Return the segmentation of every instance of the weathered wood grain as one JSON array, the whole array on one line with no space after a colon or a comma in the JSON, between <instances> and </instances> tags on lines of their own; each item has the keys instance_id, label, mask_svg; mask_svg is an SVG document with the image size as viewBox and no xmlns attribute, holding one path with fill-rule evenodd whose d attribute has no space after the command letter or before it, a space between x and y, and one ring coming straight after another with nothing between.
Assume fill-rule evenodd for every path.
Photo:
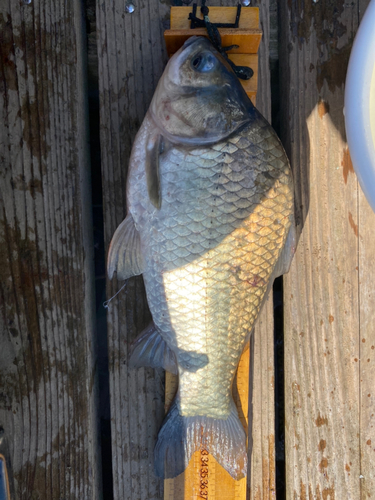
<instances>
[{"instance_id":1,"label":"weathered wood grain","mask_svg":"<svg viewBox=\"0 0 375 500\"><path fill-rule=\"evenodd\" d=\"M249 436L253 436L249 442L249 452L250 462L248 482L250 500L267 500L276 498L275 469L275 439L274 376L274 353L273 330L274 321L273 310L273 298L271 293L265 304L257 324L251 344L250 373L254 384L251 392L252 400L249 413Z\"/></svg>"},{"instance_id":2,"label":"weathered wood grain","mask_svg":"<svg viewBox=\"0 0 375 500\"><path fill-rule=\"evenodd\" d=\"M375 369L375 296L374 291L375 273L373 264L375 260L375 251L374 232L375 216L359 187L359 198L358 239L359 261L359 333L358 337L359 349L358 363L360 372L360 388L359 392L360 404L360 438L359 442L360 456L361 492L360 500L371 498L374 494L375 488L375 395L374 391Z\"/></svg>"},{"instance_id":3,"label":"weathered wood grain","mask_svg":"<svg viewBox=\"0 0 375 500\"><path fill-rule=\"evenodd\" d=\"M0 183L0 422L8 438L17 499L61 500L100 499L99 451L96 418L96 386L93 319L94 315L91 206L85 83L85 45L83 17L80 2L71 0L65 2L36 0L31 2L17 2L5 0L0 3L0 156L1 160Z\"/></svg>"},{"instance_id":4,"label":"weathered wood grain","mask_svg":"<svg viewBox=\"0 0 375 500\"><path fill-rule=\"evenodd\" d=\"M372 267L368 260L373 254L373 217L365 203L352 168L345 138L343 110L344 85L349 54L358 21L358 2L348 3L336 0L332 2L282 2L281 22L282 42L280 51L282 124L284 144L291 160L295 177L297 228L300 235L297 252L290 272L284 279L285 337L286 452L287 498L304 499L353 499L366 498L373 493L373 462L366 440L371 440L372 426L370 386L373 382L371 347L374 343L372 286L374 279ZM366 471L368 486L360 477Z\"/></svg>"},{"instance_id":5,"label":"weathered wood grain","mask_svg":"<svg viewBox=\"0 0 375 500\"><path fill-rule=\"evenodd\" d=\"M375 241L373 228L375 227L375 216L359 186L358 189L358 220L359 284L359 324L360 328L358 341L359 345L359 356L358 360L360 373L360 388L359 392L360 402L360 472L362 477L360 478L361 492L360 500L365 500L374 496L375 486L375 396L374 391L375 369L375 301L374 285L375 281L375 271L373 263L375 262ZM360 22L369 2L365 0L360 0L358 9Z\"/></svg>"},{"instance_id":6,"label":"weathered wood grain","mask_svg":"<svg viewBox=\"0 0 375 500\"><path fill-rule=\"evenodd\" d=\"M221 35L223 46L237 45L238 47L231 50L231 54L239 54L243 52L248 53L256 53L261 39L261 33L257 30L248 31L246 30L231 29L223 29ZM179 30L167 31L165 36L168 53L175 53L191 35L188 30L184 29L185 30ZM196 28L194 31L194 36L203 36L208 37L206 28Z\"/></svg>"},{"instance_id":7,"label":"weathered wood grain","mask_svg":"<svg viewBox=\"0 0 375 500\"><path fill-rule=\"evenodd\" d=\"M105 242L107 248L115 230L126 214L125 190L128 161L133 140L143 119L167 60L163 37L163 21L168 20L169 10L166 4L155 0L144 2L134 2L135 10L132 14L125 12L126 3L119 0L111 2L97 0L97 37L99 67L100 115ZM114 495L115 500L161 499L163 495L163 482L154 476L153 451L157 435L164 416L164 375L162 370L144 369L128 370L128 346L151 319L146 300L142 278L135 278L128 281L124 290L109 304L107 324L108 330L109 368L111 404L112 451ZM121 287L122 283L111 282L107 286L108 298Z\"/></svg>"},{"instance_id":8,"label":"weathered wood grain","mask_svg":"<svg viewBox=\"0 0 375 500\"><path fill-rule=\"evenodd\" d=\"M237 12L237 6L223 6L219 8L208 4L210 23L235 23ZM241 12L237 29L242 30L259 30L259 12L257 8L250 7L245 9L241 9ZM192 6L187 7L171 8L171 26L174 29L190 29L191 22L189 19L189 15L192 11ZM203 21L203 15L199 5L196 12L196 16Z\"/></svg>"},{"instance_id":9,"label":"weathered wood grain","mask_svg":"<svg viewBox=\"0 0 375 500\"><path fill-rule=\"evenodd\" d=\"M253 436L249 443L249 458L250 465L248 481L249 495L250 500L268 500L276 498L275 475L275 448L274 373L274 320L272 291L258 319L251 344L250 373L253 385L251 394L249 412L249 436ZM260 11L260 28L263 34L258 54L258 88L256 100L256 105L260 112L271 122L271 94L269 53L270 39L270 0L255 2L254 6L258 4Z\"/></svg>"}]
</instances>

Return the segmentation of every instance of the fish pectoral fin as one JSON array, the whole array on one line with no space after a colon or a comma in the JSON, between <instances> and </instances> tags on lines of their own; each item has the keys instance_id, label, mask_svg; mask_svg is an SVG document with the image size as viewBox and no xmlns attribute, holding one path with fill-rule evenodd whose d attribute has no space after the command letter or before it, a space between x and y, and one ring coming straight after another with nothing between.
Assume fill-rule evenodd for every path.
<instances>
[{"instance_id":1,"label":"fish pectoral fin","mask_svg":"<svg viewBox=\"0 0 375 500\"><path fill-rule=\"evenodd\" d=\"M132 345L130 354L129 365L130 367L135 368L146 366L156 368L161 367L174 374L178 373L176 358L174 353L160 334L152 322L137 338Z\"/></svg>"},{"instance_id":2,"label":"fish pectoral fin","mask_svg":"<svg viewBox=\"0 0 375 500\"><path fill-rule=\"evenodd\" d=\"M292 221L286 240L285 244L282 250L273 272L273 278L276 278L280 276L288 273L295 253L296 247L296 231L293 216Z\"/></svg>"},{"instance_id":3,"label":"fish pectoral fin","mask_svg":"<svg viewBox=\"0 0 375 500\"><path fill-rule=\"evenodd\" d=\"M145 171L146 175L148 192L151 203L158 209L160 209L161 205L160 177L159 176L159 157L163 150L163 146L164 142L161 133L154 133L149 137L146 146Z\"/></svg>"},{"instance_id":4,"label":"fish pectoral fin","mask_svg":"<svg viewBox=\"0 0 375 500\"><path fill-rule=\"evenodd\" d=\"M142 274L144 271L144 264L141 251L140 236L134 225L134 221L131 214L129 214L116 230L110 244L107 262L107 272L110 279L112 279L114 272L117 271L117 278L123 280L133 276Z\"/></svg>"}]
</instances>

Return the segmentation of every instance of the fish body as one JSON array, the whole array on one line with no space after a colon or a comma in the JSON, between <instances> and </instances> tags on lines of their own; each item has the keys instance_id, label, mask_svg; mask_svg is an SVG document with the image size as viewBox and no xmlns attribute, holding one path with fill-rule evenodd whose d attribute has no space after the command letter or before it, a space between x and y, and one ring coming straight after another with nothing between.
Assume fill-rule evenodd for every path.
<instances>
[{"instance_id":1,"label":"fish body","mask_svg":"<svg viewBox=\"0 0 375 500\"><path fill-rule=\"evenodd\" d=\"M143 274L148 301L154 324L143 333L135 344L132 356L133 365L162 366L179 374L178 394L160 432L155 451L155 464L158 475L172 477L182 472L195 449L206 448L237 479L246 474L246 437L233 402L231 387L239 360L273 279L288 266L292 240L289 236L286 258L281 254L293 221L293 186L289 164L284 151L272 128L253 106L225 62L207 40L194 37L171 59L157 89L152 103L135 141L131 157L127 188L128 216L115 233L109 253L109 275L116 270L119 277L126 278L134 274ZM198 64L205 79L195 70ZM213 65L217 75L209 75Z\"/></svg>"}]
</instances>

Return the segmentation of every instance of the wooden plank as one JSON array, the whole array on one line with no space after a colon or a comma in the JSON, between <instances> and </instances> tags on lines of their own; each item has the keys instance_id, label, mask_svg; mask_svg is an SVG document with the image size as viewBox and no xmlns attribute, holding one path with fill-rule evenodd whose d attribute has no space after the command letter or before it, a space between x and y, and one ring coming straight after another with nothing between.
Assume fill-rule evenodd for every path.
<instances>
[{"instance_id":1,"label":"wooden plank","mask_svg":"<svg viewBox=\"0 0 375 500\"><path fill-rule=\"evenodd\" d=\"M96 390L94 324L94 298L90 177L85 79L85 37L81 3L76 1L41 0L33 2L15 2L6 0L0 3L0 156L1 160L0 181L0 310L0 424L7 436L17 498L48 500L100 499L100 456L96 417Z\"/></svg>"},{"instance_id":2,"label":"wooden plank","mask_svg":"<svg viewBox=\"0 0 375 500\"><path fill-rule=\"evenodd\" d=\"M252 398L249 422L252 433L252 438L249 442L249 453L251 458L250 462L248 483L250 500L270 500L276 498L275 469L275 441L274 376L274 357L273 324L273 298L271 292L263 309L255 330L252 344L253 354L251 358L251 372L253 381Z\"/></svg>"},{"instance_id":3,"label":"wooden plank","mask_svg":"<svg viewBox=\"0 0 375 500\"><path fill-rule=\"evenodd\" d=\"M360 401L360 451L361 493L360 500L366 500L372 496L375 489L375 396L374 392L375 368L375 332L374 328L375 318L375 296L374 292L375 270L373 265L375 254L374 236L373 231L375 220L375 215L372 211L360 188L358 188L358 207L359 215L358 219L359 285L359 317L360 321L359 342L359 351L360 389L359 393ZM365 0L359 0L358 10L360 22L369 2Z\"/></svg>"},{"instance_id":4,"label":"wooden plank","mask_svg":"<svg viewBox=\"0 0 375 500\"><path fill-rule=\"evenodd\" d=\"M285 381L287 498L351 498L367 498L361 476L361 453L366 453L368 472L370 445L365 445L366 431L360 427L371 422L370 407L364 394L373 380L367 378L371 375L371 355L366 352L365 357L370 359L367 366L362 354L374 343L366 321L371 320L369 288L374 279L365 259L372 254L373 242L369 236L372 231L372 217L367 216L356 178L352 169L345 139L343 111L346 68L358 16L358 1L350 5L335 1L329 4L305 4L303 13L301 4L282 3L281 21L282 41L280 53L283 141L291 160L295 177L297 221L300 236L297 252L290 272L285 279L284 299L285 305ZM330 29L324 22L330 18ZM359 392L363 396L361 409ZM360 275L366 280L362 285Z\"/></svg>"},{"instance_id":5,"label":"wooden plank","mask_svg":"<svg viewBox=\"0 0 375 500\"><path fill-rule=\"evenodd\" d=\"M222 45L225 46L238 45L238 48L231 49L228 53L235 54L250 54L257 53L262 36L261 32L258 30L243 30L235 29L223 28L219 30L222 40ZM208 37L207 32L205 28L197 28L193 30L166 30L164 34L168 53L171 54L175 53L183 44L186 40L192 36L201 36Z\"/></svg>"},{"instance_id":6,"label":"wooden plank","mask_svg":"<svg viewBox=\"0 0 375 500\"><path fill-rule=\"evenodd\" d=\"M375 271L372 264L375 257L374 230L375 216L359 187L359 209L358 232L359 266L359 316L360 320L359 341L359 354L358 363L360 371L360 389L359 393L360 403L360 458L361 488L361 500L371 498L375 489L375 396L374 391L375 369L375 332L374 328L375 314L375 298L374 289Z\"/></svg>"},{"instance_id":7,"label":"wooden plank","mask_svg":"<svg viewBox=\"0 0 375 500\"><path fill-rule=\"evenodd\" d=\"M275 429L274 374L274 327L273 298L271 293L262 310L255 328L252 346L253 352L251 356L250 377L253 383L249 412L249 448L250 468L248 476L248 499L253 500L270 500L276 498L275 483ZM260 25L263 35L258 54L258 75L257 108L271 123L271 93L269 56L270 36L270 0L252 3L259 6L260 16Z\"/></svg>"},{"instance_id":8,"label":"wooden plank","mask_svg":"<svg viewBox=\"0 0 375 500\"><path fill-rule=\"evenodd\" d=\"M163 22L169 15L169 9L166 4L155 0L144 2L134 2L135 9L132 14L125 12L125 2L118 0L111 1L97 0L97 19L99 71L101 147L105 241L106 249L115 230L126 214L125 190L128 160L135 135L143 119L167 60L163 37ZM150 321L142 278L128 279L125 290L111 302L107 316L111 407L112 460L114 500L162 499L163 493L163 482L154 476L153 451L159 429L164 417L164 375L162 370L144 369L128 370L128 346ZM121 287L123 283L107 282L107 297L111 296Z\"/></svg>"},{"instance_id":9,"label":"wooden plank","mask_svg":"<svg viewBox=\"0 0 375 500\"><path fill-rule=\"evenodd\" d=\"M211 23L235 23L237 11L237 6L218 7L209 5L209 18ZM192 12L192 6L188 7L171 7L170 14L171 28L174 29L182 29L180 30L190 29L190 22L188 18L190 13ZM259 12L258 8L250 7L248 8L242 8L238 28L240 30L259 30ZM196 16L200 19L203 19L203 16L198 5Z\"/></svg>"}]
</instances>

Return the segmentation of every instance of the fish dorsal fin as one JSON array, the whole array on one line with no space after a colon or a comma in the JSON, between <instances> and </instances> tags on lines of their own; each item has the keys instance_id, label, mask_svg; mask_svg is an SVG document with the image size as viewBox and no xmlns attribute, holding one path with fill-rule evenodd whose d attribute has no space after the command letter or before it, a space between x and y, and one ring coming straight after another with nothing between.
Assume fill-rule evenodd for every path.
<instances>
[{"instance_id":1,"label":"fish dorsal fin","mask_svg":"<svg viewBox=\"0 0 375 500\"><path fill-rule=\"evenodd\" d=\"M159 176L159 157L163 149L163 138L161 134L155 131L148 139L146 146L146 151L145 168L148 192L151 203L159 210L161 206L160 177Z\"/></svg>"},{"instance_id":2,"label":"fish dorsal fin","mask_svg":"<svg viewBox=\"0 0 375 500\"><path fill-rule=\"evenodd\" d=\"M293 257L295 253L296 247L296 232L294 220L294 217L292 217L292 223L289 230L284 246L281 252L273 272L273 277L276 278L283 275L288 273L290 268Z\"/></svg>"},{"instance_id":3,"label":"fish dorsal fin","mask_svg":"<svg viewBox=\"0 0 375 500\"><path fill-rule=\"evenodd\" d=\"M112 279L114 272L117 271L117 278L123 280L136 275L142 274L144 270L144 265L141 251L140 236L134 225L134 221L130 213L119 226L115 232L110 244L107 262L107 270L109 278Z\"/></svg>"}]
</instances>

